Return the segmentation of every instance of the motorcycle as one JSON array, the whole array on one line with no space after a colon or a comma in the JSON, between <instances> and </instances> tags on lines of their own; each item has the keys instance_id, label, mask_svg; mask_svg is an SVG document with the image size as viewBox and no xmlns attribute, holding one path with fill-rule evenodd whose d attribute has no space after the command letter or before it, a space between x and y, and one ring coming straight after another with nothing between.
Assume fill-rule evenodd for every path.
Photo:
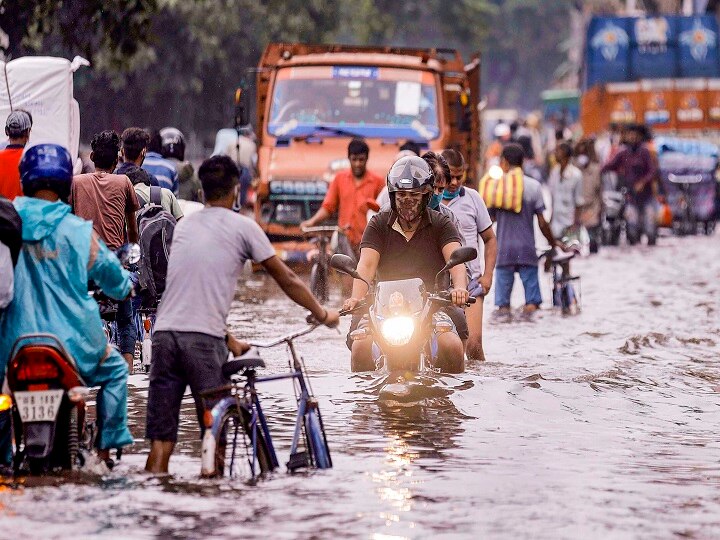
<instances>
[{"instance_id":1,"label":"motorcycle","mask_svg":"<svg viewBox=\"0 0 720 540\"><path fill-rule=\"evenodd\" d=\"M607 174L603 179L603 189L602 193L603 205L602 219L601 223L603 244L608 245L615 246L619 245L621 233L624 227L624 216L626 200L626 193L624 188L616 189L617 177L615 174Z\"/></svg>"},{"instance_id":2,"label":"motorcycle","mask_svg":"<svg viewBox=\"0 0 720 540\"><path fill-rule=\"evenodd\" d=\"M20 337L13 345L7 369L7 381L12 401L12 411L15 445L13 463L14 473L29 472L33 474L41 474L57 468L72 470L82 465L84 460L81 450L90 448L94 435L94 424L88 421L86 399L91 393L79 373L74 361L56 337L50 334L34 334Z\"/></svg>"},{"instance_id":3,"label":"motorcycle","mask_svg":"<svg viewBox=\"0 0 720 540\"><path fill-rule=\"evenodd\" d=\"M441 292L440 282L443 275L452 267L474 260L477 256L476 248L462 247L454 251L446 265L437 275L435 281L435 293L428 293L422 280L418 278L380 282L376 285L372 304L362 303L351 312L367 312L368 324L350 333L351 340L373 339L373 357L377 369L383 369L390 373L419 373L425 371L438 371L438 335L453 330L453 323L447 318L435 316L441 309L453 305L449 292ZM357 273L354 261L346 255L336 254L331 259L331 267L371 285ZM384 388L385 392L405 393L407 388L393 388L389 385ZM470 298L467 305L475 302L475 298ZM399 379L400 387L404 381Z\"/></svg>"},{"instance_id":4,"label":"motorcycle","mask_svg":"<svg viewBox=\"0 0 720 540\"><path fill-rule=\"evenodd\" d=\"M95 437L95 424L87 416L87 401L93 391L85 384L73 359L56 336L46 333L23 335L14 342L10 353L6 377L10 395L0 395L0 407L11 411L15 445L13 461L13 469L16 474L26 473L41 474L58 469L71 470L81 467L85 462L85 455L91 451ZM120 249L116 253L124 265L132 264L136 252L131 245Z\"/></svg>"}]
</instances>

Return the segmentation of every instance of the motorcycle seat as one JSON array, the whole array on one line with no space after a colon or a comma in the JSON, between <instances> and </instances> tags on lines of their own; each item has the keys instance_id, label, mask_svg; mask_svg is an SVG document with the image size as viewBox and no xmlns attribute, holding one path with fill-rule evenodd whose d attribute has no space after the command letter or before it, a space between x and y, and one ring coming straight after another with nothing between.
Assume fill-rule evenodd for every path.
<instances>
[{"instance_id":1,"label":"motorcycle seat","mask_svg":"<svg viewBox=\"0 0 720 540\"><path fill-rule=\"evenodd\" d=\"M252 369L265 366L264 360L260 356L257 348L252 348L244 354L229 361L222 365L222 373L227 378L245 369Z\"/></svg>"}]
</instances>

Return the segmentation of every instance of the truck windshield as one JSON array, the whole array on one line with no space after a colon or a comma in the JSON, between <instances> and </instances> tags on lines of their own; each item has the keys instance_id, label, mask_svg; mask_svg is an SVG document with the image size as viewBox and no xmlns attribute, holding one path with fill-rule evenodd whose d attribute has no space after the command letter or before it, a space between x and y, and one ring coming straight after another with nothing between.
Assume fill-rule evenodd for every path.
<instances>
[{"instance_id":1,"label":"truck windshield","mask_svg":"<svg viewBox=\"0 0 720 540\"><path fill-rule=\"evenodd\" d=\"M439 137L439 125L436 89L436 75L429 71L361 66L302 66L279 69L276 77L269 116L268 131L272 136L283 137L314 136L323 137L343 135L343 131L368 137L421 139L430 140Z\"/></svg>"}]
</instances>

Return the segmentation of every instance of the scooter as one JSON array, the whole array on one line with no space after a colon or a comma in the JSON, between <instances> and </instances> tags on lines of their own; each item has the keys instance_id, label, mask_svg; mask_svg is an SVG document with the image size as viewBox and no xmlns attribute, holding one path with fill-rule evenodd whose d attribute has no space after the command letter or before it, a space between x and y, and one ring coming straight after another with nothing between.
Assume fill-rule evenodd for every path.
<instances>
[{"instance_id":1,"label":"scooter","mask_svg":"<svg viewBox=\"0 0 720 540\"><path fill-rule=\"evenodd\" d=\"M615 246L619 245L621 235L624 225L624 215L626 200L626 193L623 187L620 191L616 188L617 178L614 174L608 174L603 179L603 189L602 193L603 205L602 219L601 223L603 244ZM615 178L607 178L612 175Z\"/></svg>"},{"instance_id":2,"label":"scooter","mask_svg":"<svg viewBox=\"0 0 720 540\"><path fill-rule=\"evenodd\" d=\"M437 274L435 282L436 293L428 293L422 280L418 278L392 281L377 282L372 304L362 303L352 311L367 312L369 324L350 333L351 340L373 339L373 357L377 369L382 369L390 373L399 372L419 373L425 371L438 371L438 335L453 330L452 322L434 316L439 310L453 304L448 292L440 292L440 278L452 267L474 260L477 256L476 248L462 247L454 251L444 268ZM354 261L346 255L334 254L330 263L332 267L370 285L356 270ZM475 302L475 298L470 298L467 305Z\"/></svg>"},{"instance_id":3,"label":"scooter","mask_svg":"<svg viewBox=\"0 0 720 540\"><path fill-rule=\"evenodd\" d=\"M90 452L95 438L94 422L88 420L86 402L91 393L81 376L74 360L56 336L48 333L26 334L16 340L10 352L6 375L10 396L0 395L0 410L3 404L12 410L12 420L15 444L13 467L15 473L41 474L57 469L72 470L84 465L84 451ZM132 264L137 253L132 244L115 252L123 265Z\"/></svg>"},{"instance_id":4,"label":"scooter","mask_svg":"<svg viewBox=\"0 0 720 540\"><path fill-rule=\"evenodd\" d=\"M81 449L89 449L94 438L94 424L88 421L86 400L90 392L79 373L76 364L57 338L50 334L34 334L21 337L13 344L7 369L7 381L12 401L12 411L15 445L13 467L16 474L26 472L40 474L56 469L72 470L82 465L84 460Z\"/></svg>"}]
</instances>

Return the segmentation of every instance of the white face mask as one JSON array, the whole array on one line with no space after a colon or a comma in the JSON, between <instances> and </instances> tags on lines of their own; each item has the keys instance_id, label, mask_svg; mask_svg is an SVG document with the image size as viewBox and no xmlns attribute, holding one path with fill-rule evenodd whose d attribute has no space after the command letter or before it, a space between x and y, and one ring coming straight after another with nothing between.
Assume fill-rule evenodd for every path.
<instances>
[{"instance_id":1,"label":"white face mask","mask_svg":"<svg viewBox=\"0 0 720 540\"><path fill-rule=\"evenodd\" d=\"M576 157L576 161L577 165L581 167L585 167L589 164L590 160L588 156L586 155L580 155Z\"/></svg>"}]
</instances>

